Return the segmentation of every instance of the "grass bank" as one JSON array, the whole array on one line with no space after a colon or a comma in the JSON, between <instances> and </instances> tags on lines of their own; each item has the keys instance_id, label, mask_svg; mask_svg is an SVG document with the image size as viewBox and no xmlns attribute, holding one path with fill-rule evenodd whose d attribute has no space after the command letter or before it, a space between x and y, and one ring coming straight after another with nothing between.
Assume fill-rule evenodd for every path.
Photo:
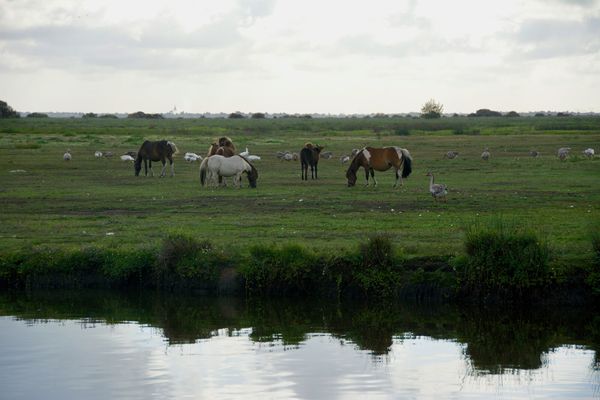
<instances>
[{"instance_id":1,"label":"grass bank","mask_svg":"<svg viewBox=\"0 0 600 400\"><path fill-rule=\"evenodd\" d=\"M277 245L258 245L233 253L204 240L200 240L180 232L167 235L159 248L138 247L61 249L45 247L3 253L0 259L0 285L21 288L147 287L175 291L188 291L208 293L244 294L251 297L276 296L318 296L344 298L407 299L444 301L495 302L533 301L537 302L580 303L593 300L600 295L599 264L566 268L560 265L560 257L551 258L549 247L534 232L496 220L491 226L473 225L468 227L465 239L465 253L456 257L408 257L399 249L395 248L386 234L377 234L360 244L341 253L324 252L294 244Z\"/></svg>"}]
</instances>

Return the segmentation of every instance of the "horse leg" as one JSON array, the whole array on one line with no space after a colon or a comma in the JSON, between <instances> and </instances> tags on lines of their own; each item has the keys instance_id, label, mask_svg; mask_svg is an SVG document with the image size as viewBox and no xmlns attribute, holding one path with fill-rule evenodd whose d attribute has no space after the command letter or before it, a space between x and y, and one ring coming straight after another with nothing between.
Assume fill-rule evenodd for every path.
<instances>
[{"instance_id":1,"label":"horse leg","mask_svg":"<svg viewBox=\"0 0 600 400\"><path fill-rule=\"evenodd\" d=\"M369 186L369 168L365 167L364 170L365 168L366 185L364 186Z\"/></svg>"},{"instance_id":2,"label":"horse leg","mask_svg":"<svg viewBox=\"0 0 600 400\"><path fill-rule=\"evenodd\" d=\"M318 172L317 165L315 162L314 169L314 177L315 175L314 179L317 180L318 178Z\"/></svg>"},{"instance_id":3,"label":"horse leg","mask_svg":"<svg viewBox=\"0 0 600 400\"><path fill-rule=\"evenodd\" d=\"M307 164L302 163L301 166L301 172L302 176L301 179L303 180L307 180L307 176L308 168Z\"/></svg>"},{"instance_id":4,"label":"horse leg","mask_svg":"<svg viewBox=\"0 0 600 400\"><path fill-rule=\"evenodd\" d=\"M169 160L171 168L171 177L174 177L174 165L172 157L169 157Z\"/></svg>"},{"instance_id":5,"label":"horse leg","mask_svg":"<svg viewBox=\"0 0 600 400\"><path fill-rule=\"evenodd\" d=\"M160 177L164 177L166 175L165 170L166 172L166 161L163 157L163 159L161 159L162 166L163 166L162 168Z\"/></svg>"},{"instance_id":6,"label":"horse leg","mask_svg":"<svg viewBox=\"0 0 600 400\"><path fill-rule=\"evenodd\" d=\"M144 162L145 176L149 175L148 174L148 160L146 159L144 159Z\"/></svg>"},{"instance_id":7,"label":"horse leg","mask_svg":"<svg viewBox=\"0 0 600 400\"><path fill-rule=\"evenodd\" d=\"M399 179L402 187L402 181L401 176L398 169L395 169L395 173L396 179L395 183L393 187L395 188L399 185L398 184Z\"/></svg>"},{"instance_id":8,"label":"horse leg","mask_svg":"<svg viewBox=\"0 0 600 400\"><path fill-rule=\"evenodd\" d=\"M371 168L369 170L372 178L374 182L374 187L376 187L378 183L374 175L374 170L375 169Z\"/></svg>"}]
</instances>

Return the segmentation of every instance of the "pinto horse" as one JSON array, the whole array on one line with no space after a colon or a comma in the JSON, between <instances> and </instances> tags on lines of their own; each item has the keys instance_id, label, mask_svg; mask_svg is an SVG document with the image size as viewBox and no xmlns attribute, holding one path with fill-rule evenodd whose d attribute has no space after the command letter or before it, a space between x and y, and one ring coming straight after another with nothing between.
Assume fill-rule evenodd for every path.
<instances>
[{"instance_id":1,"label":"pinto horse","mask_svg":"<svg viewBox=\"0 0 600 400\"><path fill-rule=\"evenodd\" d=\"M412 159L408 150L397 147L389 147L381 148L365 147L356 154L351 163L347 171L346 176L348 180L348 186L350 187L356 184L357 177L356 173L361 166L365 169L366 185L369 186L369 173L373 179L375 187L377 182L374 176L374 170L381 171L385 171L393 167L395 169L396 179L394 187L397 187L399 181L402 186L402 178L408 177L412 170ZM401 168L403 174L398 173Z\"/></svg>"},{"instance_id":2,"label":"pinto horse","mask_svg":"<svg viewBox=\"0 0 600 400\"><path fill-rule=\"evenodd\" d=\"M165 176L166 165L166 161L168 158L171 168L171 176L174 176L173 154L177 154L178 150L174 142L164 140L160 141L149 141L144 141L137 154L134 165L135 176L139 176L141 169L142 160L144 162L145 174L147 177L148 173L148 162L151 176L155 176L152 169L152 161L161 161L163 166L160 177Z\"/></svg>"},{"instance_id":3,"label":"pinto horse","mask_svg":"<svg viewBox=\"0 0 600 400\"><path fill-rule=\"evenodd\" d=\"M308 180L308 168L310 165L311 173L311 179L317 179L317 167L319 159L320 154L323 148L322 146L315 146L311 143L306 143L304 147L300 153L301 164L302 180Z\"/></svg>"},{"instance_id":4,"label":"pinto horse","mask_svg":"<svg viewBox=\"0 0 600 400\"><path fill-rule=\"evenodd\" d=\"M256 182L258 178L258 173L255 167L247 160L239 155L235 155L231 157L225 157L221 155L214 155L204 159L200 166L200 180L202 187L211 181L214 186L217 181L221 182L220 178L225 177L233 177L234 186L241 187L241 175L246 172L250 187L256 188Z\"/></svg>"}]
</instances>

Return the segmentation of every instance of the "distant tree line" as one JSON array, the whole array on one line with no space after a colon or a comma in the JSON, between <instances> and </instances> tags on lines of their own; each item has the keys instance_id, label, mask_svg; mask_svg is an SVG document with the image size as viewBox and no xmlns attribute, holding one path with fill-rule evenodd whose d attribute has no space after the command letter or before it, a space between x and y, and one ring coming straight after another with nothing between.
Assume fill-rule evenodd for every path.
<instances>
[{"instance_id":1,"label":"distant tree line","mask_svg":"<svg viewBox=\"0 0 600 400\"><path fill-rule=\"evenodd\" d=\"M34 113L30 113L25 117L30 118L47 118L49 117L48 114L37 112L32 112Z\"/></svg>"},{"instance_id":2,"label":"distant tree line","mask_svg":"<svg viewBox=\"0 0 600 400\"><path fill-rule=\"evenodd\" d=\"M99 115L95 113L91 113L91 112L83 115L82 118L101 118L114 119L118 119L118 117L116 115L112 114L103 114Z\"/></svg>"},{"instance_id":3,"label":"distant tree line","mask_svg":"<svg viewBox=\"0 0 600 400\"><path fill-rule=\"evenodd\" d=\"M18 112L16 111L11 107L4 101L0 100L0 118L19 118L20 116Z\"/></svg>"},{"instance_id":4,"label":"distant tree line","mask_svg":"<svg viewBox=\"0 0 600 400\"><path fill-rule=\"evenodd\" d=\"M473 113L468 114L468 117L502 117L503 115L501 112L495 111L488 109L483 108L485 109L480 109ZM504 116L509 117L518 117L521 115L514 111L510 111Z\"/></svg>"},{"instance_id":5,"label":"distant tree line","mask_svg":"<svg viewBox=\"0 0 600 400\"><path fill-rule=\"evenodd\" d=\"M135 119L163 119L164 117L160 114L157 113L153 114L145 113L141 111L136 112L128 114L126 118Z\"/></svg>"}]
</instances>

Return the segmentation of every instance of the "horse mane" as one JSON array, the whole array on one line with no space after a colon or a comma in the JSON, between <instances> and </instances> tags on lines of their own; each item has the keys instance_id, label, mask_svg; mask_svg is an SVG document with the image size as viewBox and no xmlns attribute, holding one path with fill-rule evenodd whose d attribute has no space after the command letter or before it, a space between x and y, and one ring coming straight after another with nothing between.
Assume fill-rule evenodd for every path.
<instances>
[{"instance_id":1,"label":"horse mane","mask_svg":"<svg viewBox=\"0 0 600 400\"><path fill-rule=\"evenodd\" d=\"M348 168L346 175L348 178L348 174L351 172L356 175L356 173L360 167L361 166L359 158L364 155L362 154L363 150L360 150L354 157L351 162Z\"/></svg>"},{"instance_id":2,"label":"horse mane","mask_svg":"<svg viewBox=\"0 0 600 400\"><path fill-rule=\"evenodd\" d=\"M235 152L236 149L235 146L230 138L226 136L225 136L218 138L218 145L221 147L228 147L232 149Z\"/></svg>"},{"instance_id":3,"label":"horse mane","mask_svg":"<svg viewBox=\"0 0 600 400\"><path fill-rule=\"evenodd\" d=\"M361 156L364 157L363 152L364 149L361 149L353 158L351 162L349 167L354 167L355 172L361 166L360 163L361 162L360 158Z\"/></svg>"},{"instance_id":4,"label":"horse mane","mask_svg":"<svg viewBox=\"0 0 600 400\"><path fill-rule=\"evenodd\" d=\"M311 149L315 146L310 142L306 142L304 145L304 148Z\"/></svg>"},{"instance_id":5,"label":"horse mane","mask_svg":"<svg viewBox=\"0 0 600 400\"><path fill-rule=\"evenodd\" d=\"M210 146L207 152L207 157L209 157L212 155L216 154L216 150L218 149L218 144L215 142L213 142Z\"/></svg>"},{"instance_id":6,"label":"horse mane","mask_svg":"<svg viewBox=\"0 0 600 400\"><path fill-rule=\"evenodd\" d=\"M173 152L173 155L178 153L178 149L174 142L168 141L167 140L167 145L170 146Z\"/></svg>"}]
</instances>

